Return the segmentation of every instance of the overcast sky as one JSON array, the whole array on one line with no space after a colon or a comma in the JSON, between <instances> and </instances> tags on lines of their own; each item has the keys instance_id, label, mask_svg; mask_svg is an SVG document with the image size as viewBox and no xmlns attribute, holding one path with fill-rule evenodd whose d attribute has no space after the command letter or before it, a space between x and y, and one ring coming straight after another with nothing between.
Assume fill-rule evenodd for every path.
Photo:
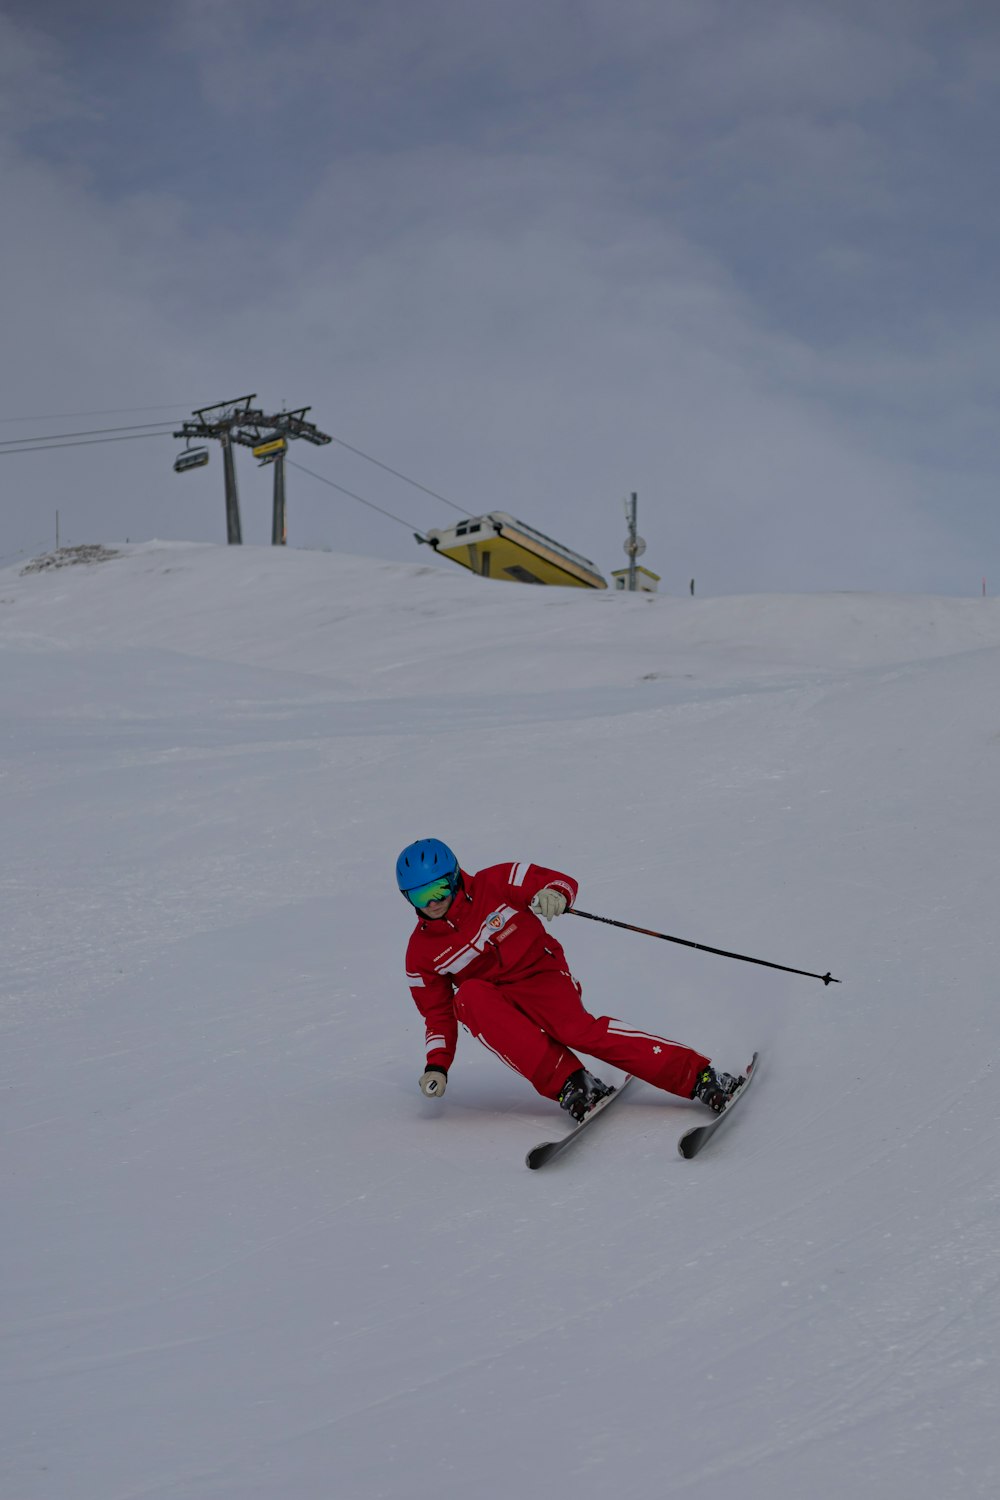
<instances>
[{"instance_id":1,"label":"overcast sky","mask_svg":"<svg viewBox=\"0 0 1000 1500\"><path fill-rule=\"evenodd\" d=\"M624 565L622 496L637 490L646 562L676 594L695 576L699 593L855 589L1000 592L1000 5L988 0L398 0L0 0L0 174L2 334L0 440L178 418L195 407L254 392L267 410L308 405L318 426L474 512L504 508L588 555L605 571ZM63 542L225 538L221 459L183 477L170 470L179 443L163 438L0 456L0 560L52 546L58 509ZM432 560L410 533L456 520L455 512L337 445L295 448L295 460L399 516L401 525L295 470L289 471L289 542L417 562ZM242 452L238 464L245 541L269 542L271 473Z\"/></svg>"}]
</instances>

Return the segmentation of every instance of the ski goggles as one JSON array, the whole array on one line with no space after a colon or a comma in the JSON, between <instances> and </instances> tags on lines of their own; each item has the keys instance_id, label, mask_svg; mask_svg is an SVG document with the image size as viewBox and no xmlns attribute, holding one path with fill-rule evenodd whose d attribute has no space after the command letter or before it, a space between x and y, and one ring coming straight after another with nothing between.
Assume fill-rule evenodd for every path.
<instances>
[{"instance_id":1,"label":"ski goggles","mask_svg":"<svg viewBox=\"0 0 1000 1500\"><path fill-rule=\"evenodd\" d=\"M418 910L424 910L430 903L446 899L453 895L457 887L458 878L457 871L445 876L438 877L428 883L403 892L407 899Z\"/></svg>"}]
</instances>

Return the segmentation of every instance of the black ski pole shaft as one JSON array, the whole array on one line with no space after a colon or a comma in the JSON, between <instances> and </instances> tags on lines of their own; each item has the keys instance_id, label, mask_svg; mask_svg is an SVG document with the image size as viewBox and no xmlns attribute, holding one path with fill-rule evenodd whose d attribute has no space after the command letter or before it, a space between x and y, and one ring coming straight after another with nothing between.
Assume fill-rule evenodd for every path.
<instances>
[{"instance_id":1,"label":"black ski pole shaft","mask_svg":"<svg viewBox=\"0 0 1000 1500\"><path fill-rule=\"evenodd\" d=\"M772 968L777 970L820 979L826 987L831 983L841 983L829 973L821 974L794 968L670 935L611 918L590 913L571 907L569 913L586 919L604 923L645 935L713 954Z\"/></svg>"}]
</instances>

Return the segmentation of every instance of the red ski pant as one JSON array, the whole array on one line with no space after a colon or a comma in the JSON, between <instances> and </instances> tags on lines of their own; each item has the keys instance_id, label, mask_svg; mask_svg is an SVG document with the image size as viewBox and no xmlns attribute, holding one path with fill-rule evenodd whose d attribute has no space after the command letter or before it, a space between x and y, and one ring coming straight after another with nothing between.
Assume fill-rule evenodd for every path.
<instances>
[{"instance_id":1,"label":"red ski pant","mask_svg":"<svg viewBox=\"0 0 1000 1500\"><path fill-rule=\"evenodd\" d=\"M542 1096L556 1099L569 1075L583 1065L572 1048L610 1064L671 1093L690 1099L698 1074L710 1060L685 1045L636 1028L609 1016L594 1017L582 1005L580 985L568 973L551 970L509 983L494 983L470 978L459 986L454 998L456 1014L467 1030L517 1072L525 1076Z\"/></svg>"}]
</instances>

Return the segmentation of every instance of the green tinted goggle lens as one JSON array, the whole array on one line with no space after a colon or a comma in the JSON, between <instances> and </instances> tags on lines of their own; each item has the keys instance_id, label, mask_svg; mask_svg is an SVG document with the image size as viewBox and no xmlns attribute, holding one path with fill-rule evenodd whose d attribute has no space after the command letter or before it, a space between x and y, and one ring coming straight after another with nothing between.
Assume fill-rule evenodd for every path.
<instances>
[{"instance_id":1,"label":"green tinted goggle lens","mask_svg":"<svg viewBox=\"0 0 1000 1500\"><path fill-rule=\"evenodd\" d=\"M440 877L424 885L405 892L407 898L413 906L419 909L423 909L431 902L445 899L453 893L453 883L450 877Z\"/></svg>"}]
</instances>

